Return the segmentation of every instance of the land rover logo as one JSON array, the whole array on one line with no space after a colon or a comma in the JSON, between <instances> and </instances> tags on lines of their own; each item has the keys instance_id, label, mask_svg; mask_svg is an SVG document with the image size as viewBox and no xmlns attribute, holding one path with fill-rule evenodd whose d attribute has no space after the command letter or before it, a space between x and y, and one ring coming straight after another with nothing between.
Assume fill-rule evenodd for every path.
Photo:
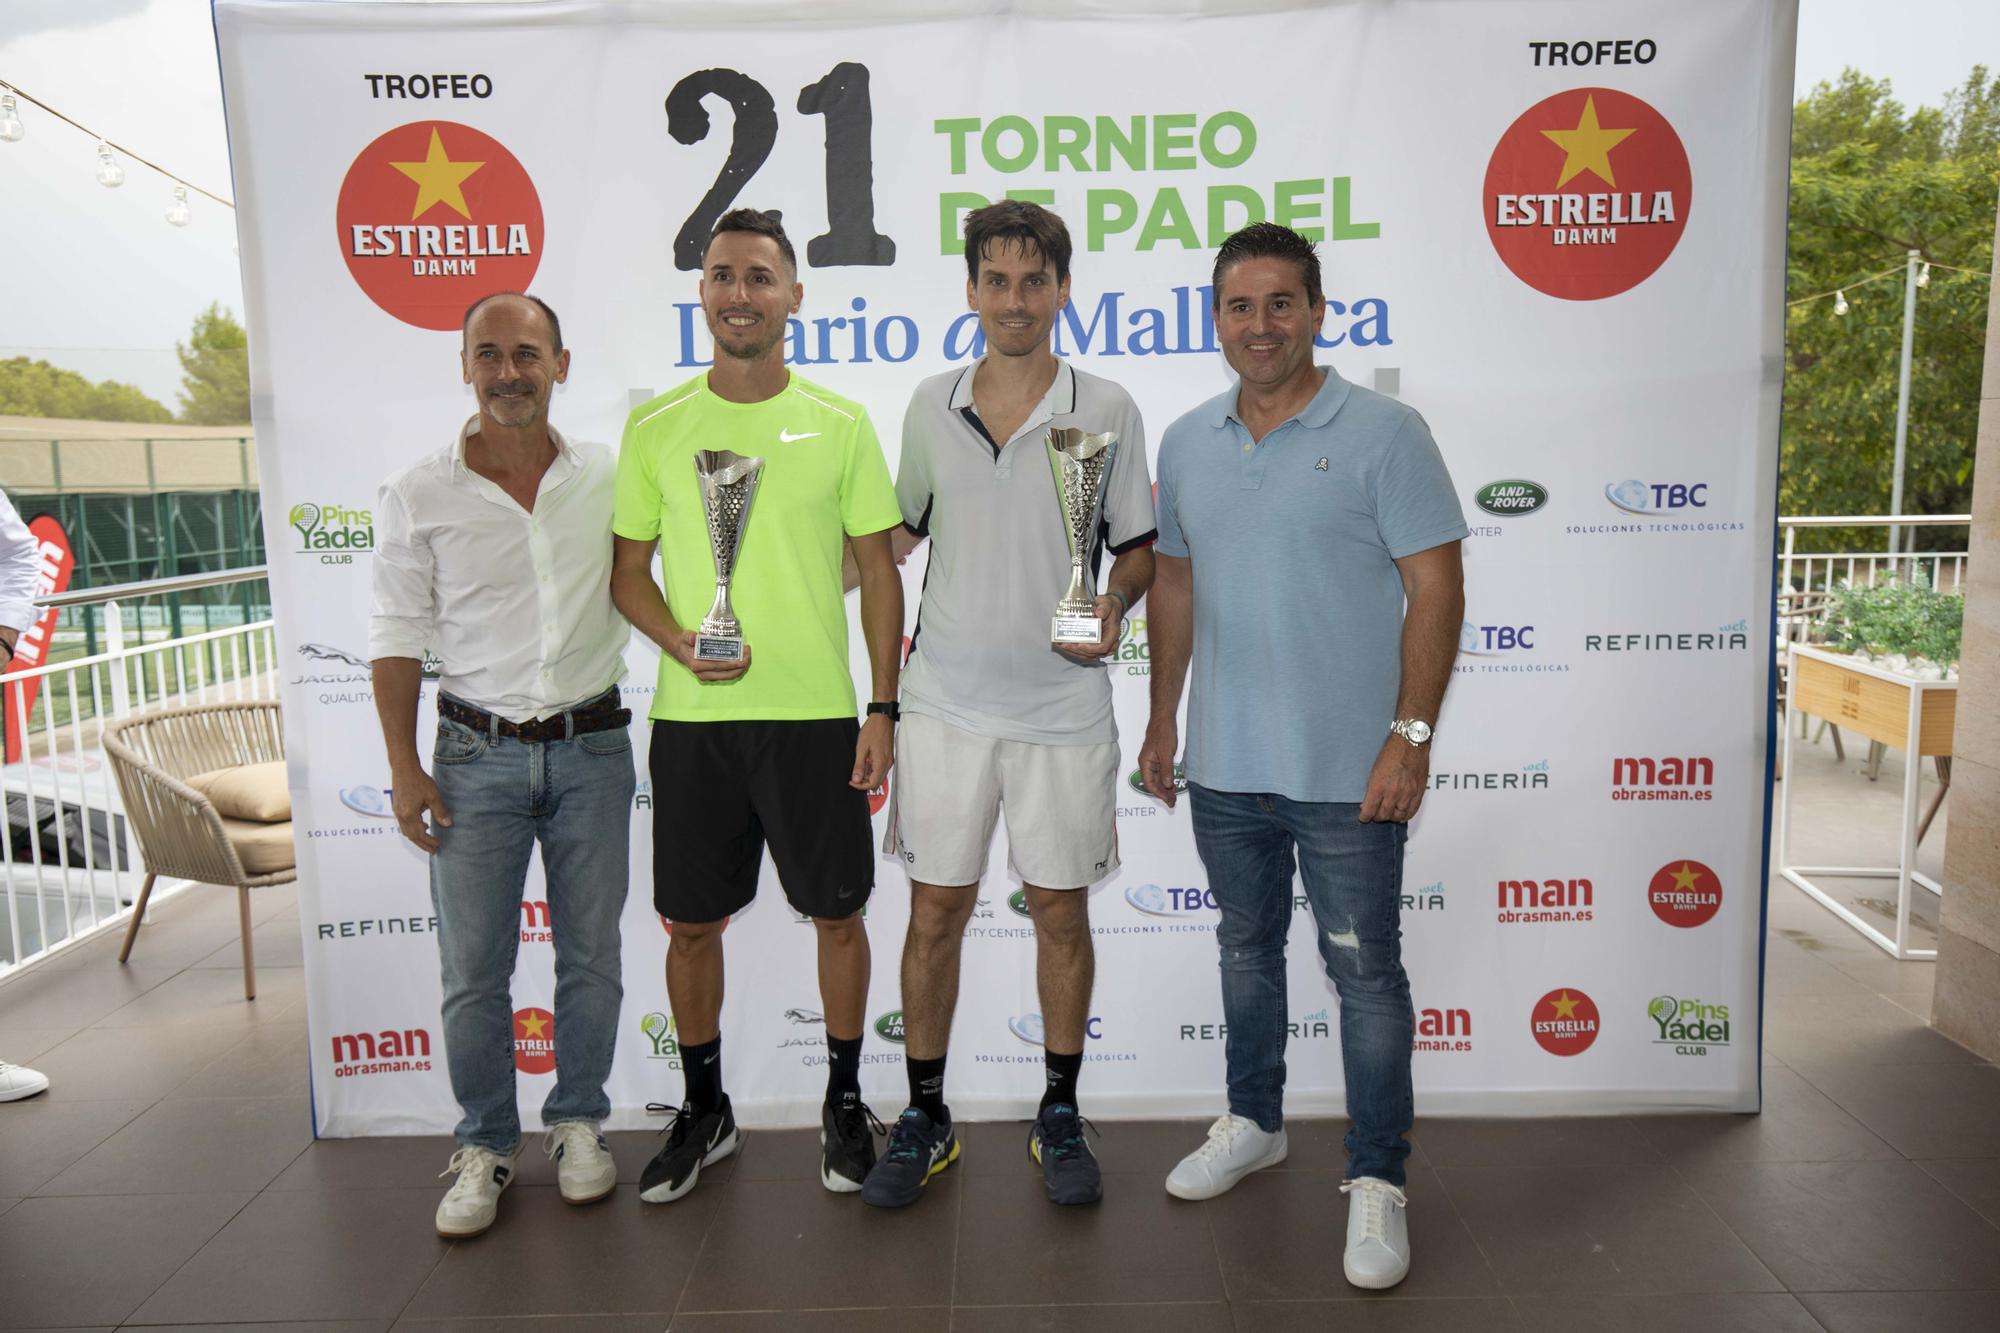
<instances>
[{"instance_id":1,"label":"land rover logo","mask_svg":"<svg viewBox=\"0 0 2000 1333\"><path fill-rule=\"evenodd\" d=\"M876 1020L875 1029L878 1036L887 1041L901 1045L904 1041L903 1011L893 1010L882 1015Z\"/></svg>"},{"instance_id":2,"label":"land rover logo","mask_svg":"<svg viewBox=\"0 0 2000 1333\"><path fill-rule=\"evenodd\" d=\"M1531 481L1516 479L1493 482L1480 488L1475 494L1475 502L1482 511L1498 516L1517 516L1536 512L1548 502L1548 492L1544 487Z\"/></svg>"},{"instance_id":3,"label":"land rover logo","mask_svg":"<svg viewBox=\"0 0 2000 1333\"><path fill-rule=\"evenodd\" d=\"M1128 776L1128 782L1132 789L1142 794L1151 795L1150 790L1147 786L1141 769L1135 768ZM1188 786L1183 765L1177 762L1174 766L1174 787L1177 792L1184 792Z\"/></svg>"},{"instance_id":4,"label":"land rover logo","mask_svg":"<svg viewBox=\"0 0 2000 1333\"><path fill-rule=\"evenodd\" d=\"M1007 900L1010 910L1021 917L1031 917L1031 912L1028 905L1025 887L1011 893Z\"/></svg>"}]
</instances>

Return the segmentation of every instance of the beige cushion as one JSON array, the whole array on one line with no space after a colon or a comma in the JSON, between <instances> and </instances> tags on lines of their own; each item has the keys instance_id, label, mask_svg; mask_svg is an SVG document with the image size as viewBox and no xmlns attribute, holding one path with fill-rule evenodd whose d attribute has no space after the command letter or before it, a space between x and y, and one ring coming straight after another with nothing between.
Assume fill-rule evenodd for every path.
<instances>
[{"instance_id":1,"label":"beige cushion","mask_svg":"<svg viewBox=\"0 0 2000 1333\"><path fill-rule=\"evenodd\" d=\"M186 778L187 785L206 795L223 818L268 823L288 821L293 817L287 779L287 764L281 760L216 770Z\"/></svg>"},{"instance_id":2,"label":"beige cushion","mask_svg":"<svg viewBox=\"0 0 2000 1333\"><path fill-rule=\"evenodd\" d=\"M224 817L221 821L226 836L233 847L246 873L253 876L273 873L294 868L296 857L291 822L258 822Z\"/></svg>"}]
</instances>

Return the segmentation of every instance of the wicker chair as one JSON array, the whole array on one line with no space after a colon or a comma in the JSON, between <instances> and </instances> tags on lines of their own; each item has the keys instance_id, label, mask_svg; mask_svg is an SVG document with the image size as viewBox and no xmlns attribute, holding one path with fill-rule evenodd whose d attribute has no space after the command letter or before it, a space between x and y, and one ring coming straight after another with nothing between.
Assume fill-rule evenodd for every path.
<instances>
[{"instance_id":1,"label":"wicker chair","mask_svg":"<svg viewBox=\"0 0 2000 1333\"><path fill-rule=\"evenodd\" d=\"M171 708L134 717L108 727L102 744L111 759L125 809L139 840L146 875L118 958L122 964L130 957L155 879L160 875L234 887L238 890L245 997L256 998L249 890L296 880L295 864L257 874L247 873L217 809L208 798L182 781L187 777L234 766L284 759L280 706L273 700Z\"/></svg>"}]
</instances>

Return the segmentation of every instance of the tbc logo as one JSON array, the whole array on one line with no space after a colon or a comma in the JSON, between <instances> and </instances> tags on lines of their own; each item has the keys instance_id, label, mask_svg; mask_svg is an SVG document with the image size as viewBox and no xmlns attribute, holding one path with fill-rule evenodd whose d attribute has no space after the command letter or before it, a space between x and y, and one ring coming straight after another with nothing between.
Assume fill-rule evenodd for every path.
<instances>
[{"instance_id":1,"label":"tbc logo","mask_svg":"<svg viewBox=\"0 0 2000 1333\"><path fill-rule=\"evenodd\" d=\"M383 134L361 151L345 174L336 205L337 239L347 267L362 291L388 314L422 329L457 330L465 308L477 297L496 290L527 291L537 269L543 244L543 215L535 187L519 161L500 143L469 125L433 120L402 125Z\"/></svg>"},{"instance_id":2,"label":"tbc logo","mask_svg":"<svg viewBox=\"0 0 2000 1333\"><path fill-rule=\"evenodd\" d=\"M903 1010L892 1010L878 1017L874 1025L877 1035L886 1041L901 1045L905 1041L903 1017Z\"/></svg>"},{"instance_id":3,"label":"tbc logo","mask_svg":"<svg viewBox=\"0 0 2000 1333\"><path fill-rule=\"evenodd\" d=\"M655 1010L644 1015L640 1023L641 1032L651 1044L652 1050L648 1058L669 1060L673 1067L678 1068L680 1055L676 1034L677 1030L676 1023L671 1015Z\"/></svg>"},{"instance_id":4,"label":"tbc logo","mask_svg":"<svg viewBox=\"0 0 2000 1333\"><path fill-rule=\"evenodd\" d=\"M1658 996L1651 1001L1647 1010L1649 1018L1656 1024L1658 1033L1655 1044L1672 1045L1678 1055L1707 1055L1709 1046L1728 1046L1730 1039L1729 1006L1692 999Z\"/></svg>"},{"instance_id":5,"label":"tbc logo","mask_svg":"<svg viewBox=\"0 0 2000 1333\"><path fill-rule=\"evenodd\" d=\"M1672 513L1687 509L1703 509L1707 507L1708 483L1649 483L1634 478L1605 485L1605 496L1619 510L1638 515L1648 515Z\"/></svg>"},{"instance_id":6,"label":"tbc logo","mask_svg":"<svg viewBox=\"0 0 2000 1333\"><path fill-rule=\"evenodd\" d=\"M1671 756L1657 761L1648 757L1619 757L1612 760L1611 797L1614 801L1707 801L1712 799L1714 767L1711 758Z\"/></svg>"},{"instance_id":7,"label":"tbc logo","mask_svg":"<svg viewBox=\"0 0 2000 1333\"><path fill-rule=\"evenodd\" d=\"M552 1012L533 1007L517 1010L514 1015L515 1043L515 1063L518 1071L528 1074L548 1074L556 1068Z\"/></svg>"},{"instance_id":8,"label":"tbc logo","mask_svg":"<svg viewBox=\"0 0 2000 1333\"><path fill-rule=\"evenodd\" d=\"M1176 886L1166 887L1148 883L1128 887L1124 896L1129 904L1144 914L1162 917L1178 917L1205 910L1219 910L1213 891L1200 888Z\"/></svg>"},{"instance_id":9,"label":"tbc logo","mask_svg":"<svg viewBox=\"0 0 2000 1333\"><path fill-rule=\"evenodd\" d=\"M1537 1003L1532 1014L1532 1032L1535 1039L1545 1050L1554 1055L1569 1056L1580 1054L1593 1044L1599 1032L1599 1012L1593 1001L1581 991L1568 988L1545 995Z\"/></svg>"},{"instance_id":10,"label":"tbc logo","mask_svg":"<svg viewBox=\"0 0 2000 1333\"><path fill-rule=\"evenodd\" d=\"M1722 896L1722 886L1715 872L1701 863L1685 860L1662 867L1652 878L1648 892L1648 900L1655 914L1669 925L1686 928L1696 927L1712 919L1719 912Z\"/></svg>"},{"instance_id":11,"label":"tbc logo","mask_svg":"<svg viewBox=\"0 0 2000 1333\"><path fill-rule=\"evenodd\" d=\"M1461 626L1459 646L1461 654L1480 656L1490 656L1513 651L1533 651L1535 626L1477 625L1465 620Z\"/></svg>"},{"instance_id":12,"label":"tbc logo","mask_svg":"<svg viewBox=\"0 0 2000 1333\"><path fill-rule=\"evenodd\" d=\"M1674 250L1685 227L1691 199L1691 175L1685 149L1670 124L1650 104L1619 90L1596 87L1559 92L1530 108L1507 129L1494 149L1484 180L1483 204L1489 237L1503 263L1523 282L1548 295L1571 300L1597 300L1630 290L1656 272Z\"/></svg>"},{"instance_id":13,"label":"tbc logo","mask_svg":"<svg viewBox=\"0 0 2000 1333\"><path fill-rule=\"evenodd\" d=\"M1502 480L1481 487L1475 494L1475 504L1483 511L1498 516L1519 516L1536 512L1548 502L1548 491L1535 482L1524 480Z\"/></svg>"},{"instance_id":14,"label":"tbc logo","mask_svg":"<svg viewBox=\"0 0 2000 1333\"><path fill-rule=\"evenodd\" d=\"M394 1030L389 1028L378 1033L365 1032L333 1036L331 1042L335 1078L374 1074L424 1071L430 1068L431 1043L427 1029Z\"/></svg>"},{"instance_id":15,"label":"tbc logo","mask_svg":"<svg viewBox=\"0 0 2000 1333\"><path fill-rule=\"evenodd\" d=\"M377 789L368 785L358 785L339 789L339 797L343 805L357 813L377 818L394 819L390 789Z\"/></svg>"},{"instance_id":16,"label":"tbc logo","mask_svg":"<svg viewBox=\"0 0 2000 1333\"><path fill-rule=\"evenodd\" d=\"M1044 1023L1042 1015L1037 1011L1009 1018L1008 1025L1010 1032L1023 1043L1039 1047L1044 1044ZM1086 1023L1086 1037L1090 1040L1102 1039L1101 1016L1090 1016Z\"/></svg>"}]
</instances>

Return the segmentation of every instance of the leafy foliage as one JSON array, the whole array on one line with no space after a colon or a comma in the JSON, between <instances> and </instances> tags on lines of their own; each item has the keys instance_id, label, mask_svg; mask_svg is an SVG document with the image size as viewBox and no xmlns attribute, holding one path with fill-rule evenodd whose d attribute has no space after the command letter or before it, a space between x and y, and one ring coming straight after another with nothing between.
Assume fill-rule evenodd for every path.
<instances>
[{"instance_id":1,"label":"leafy foliage","mask_svg":"<svg viewBox=\"0 0 2000 1333\"><path fill-rule=\"evenodd\" d=\"M1850 312L1836 316L1831 298L1789 307L1779 509L1788 514L1889 514L1907 250L1971 273L1935 269L1917 298L1904 502L1904 513L1968 513L2000 166L2000 81L1978 65L1943 107L1904 112L1887 83L1847 70L1837 84L1821 83L1795 106L1787 285L1788 301L1845 288ZM1826 529L1800 531L1800 550L1881 550L1885 534ZM1916 529L1920 549L1960 548L1961 529ZM1862 286L1857 280L1886 270L1889 276Z\"/></svg>"},{"instance_id":2,"label":"leafy foliage","mask_svg":"<svg viewBox=\"0 0 2000 1333\"><path fill-rule=\"evenodd\" d=\"M1935 592L1919 566L1911 581L1844 588L1834 596L1828 621L1834 632L1834 646L1843 652L1864 648L1873 655L1900 653L1912 657L1922 657L1941 665L1959 658L1964 604L1963 596Z\"/></svg>"},{"instance_id":3,"label":"leafy foliage","mask_svg":"<svg viewBox=\"0 0 2000 1333\"><path fill-rule=\"evenodd\" d=\"M8 415L106 421L169 422L173 416L167 408L132 386L110 381L93 383L78 373L25 357L0 360L0 415Z\"/></svg>"},{"instance_id":4,"label":"leafy foliage","mask_svg":"<svg viewBox=\"0 0 2000 1333\"><path fill-rule=\"evenodd\" d=\"M180 421L201 425L240 425L250 421L247 335L232 313L216 302L196 317L188 343L176 346L183 370Z\"/></svg>"}]
</instances>

